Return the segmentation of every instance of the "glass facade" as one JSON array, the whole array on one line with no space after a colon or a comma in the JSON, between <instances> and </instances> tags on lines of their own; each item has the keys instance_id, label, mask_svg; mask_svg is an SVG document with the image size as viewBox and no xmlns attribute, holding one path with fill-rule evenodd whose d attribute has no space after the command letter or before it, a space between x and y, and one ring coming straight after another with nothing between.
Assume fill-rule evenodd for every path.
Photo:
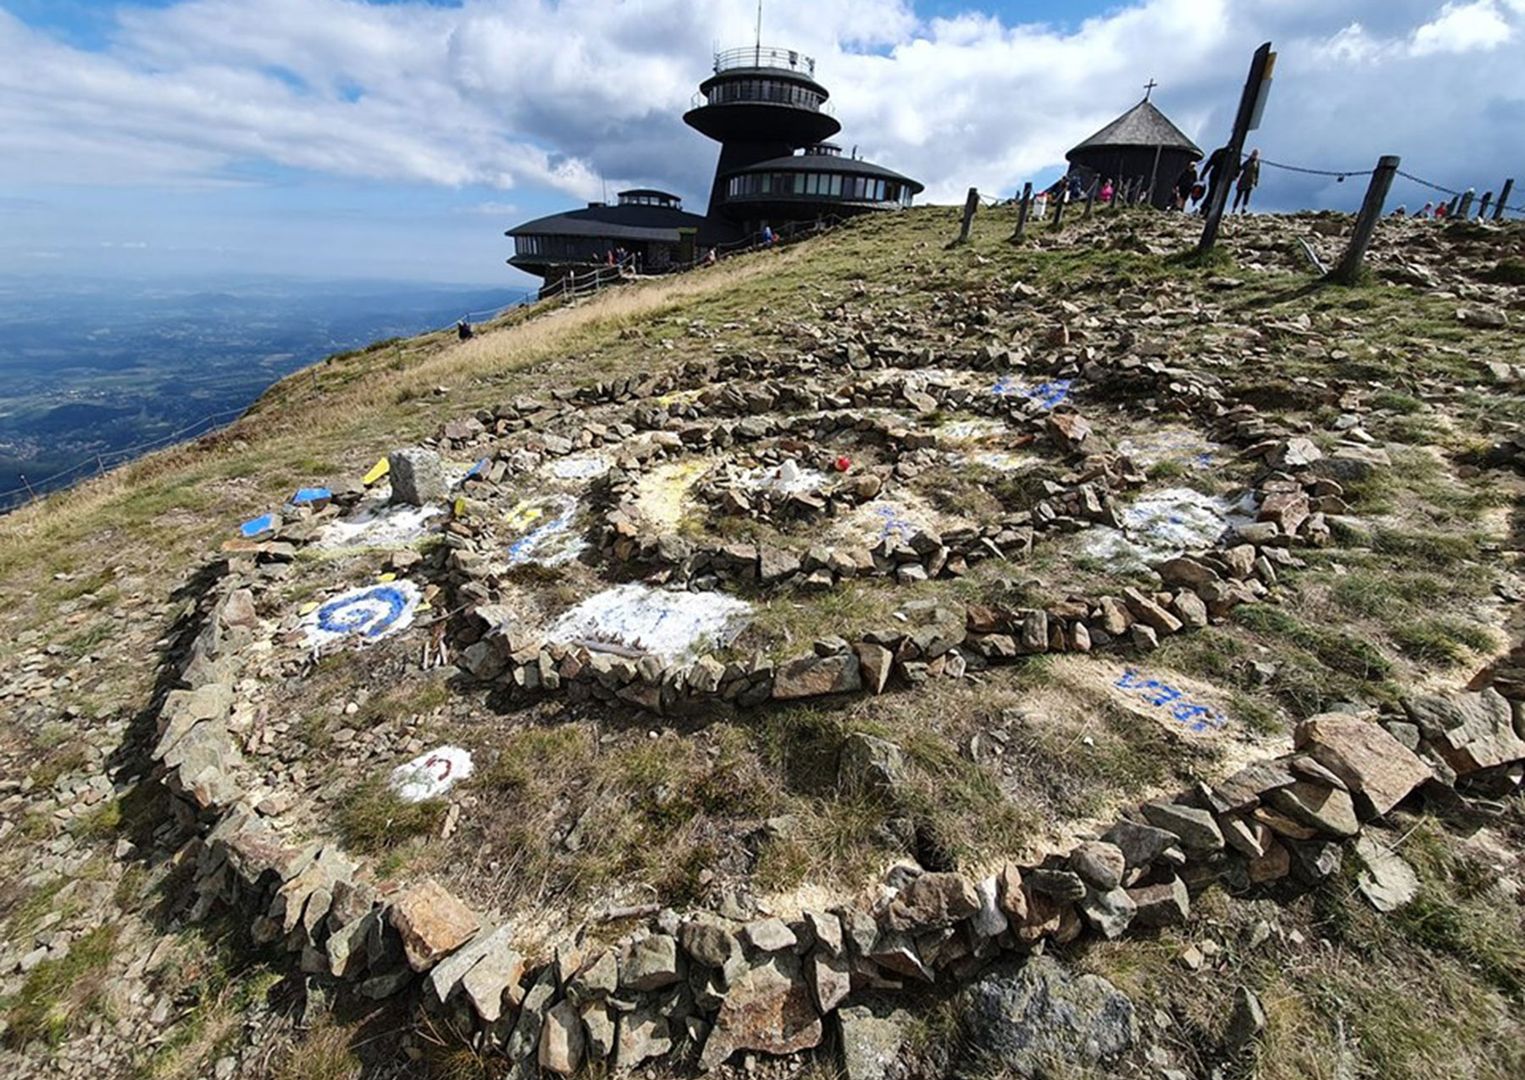
<instances>
[{"instance_id":1,"label":"glass facade","mask_svg":"<svg viewBox=\"0 0 1525 1080\"><path fill-rule=\"evenodd\" d=\"M719 105L735 103L758 103L783 104L819 112L825 99L823 95L806 87L789 81L763 78L725 80L710 88L706 95L708 105Z\"/></svg>"},{"instance_id":2,"label":"glass facade","mask_svg":"<svg viewBox=\"0 0 1525 1080\"><path fill-rule=\"evenodd\" d=\"M910 206L913 195L912 188L897 181L867 176L827 172L781 171L765 173L750 173L732 177L726 182L726 199L775 198L830 199L857 202L893 203Z\"/></svg>"},{"instance_id":3,"label":"glass facade","mask_svg":"<svg viewBox=\"0 0 1525 1080\"><path fill-rule=\"evenodd\" d=\"M621 193L618 197L620 206L654 206L675 209L681 209L681 199L675 196L658 193Z\"/></svg>"}]
</instances>

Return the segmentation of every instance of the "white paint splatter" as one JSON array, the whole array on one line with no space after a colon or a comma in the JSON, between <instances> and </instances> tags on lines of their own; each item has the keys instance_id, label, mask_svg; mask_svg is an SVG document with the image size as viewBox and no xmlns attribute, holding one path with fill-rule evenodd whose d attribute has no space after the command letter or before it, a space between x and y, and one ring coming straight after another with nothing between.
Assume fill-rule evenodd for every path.
<instances>
[{"instance_id":1,"label":"white paint splatter","mask_svg":"<svg viewBox=\"0 0 1525 1080\"><path fill-rule=\"evenodd\" d=\"M666 663L677 661L703 648L718 648L732 643L750 621L751 604L717 592L696 593L657 590L637 582L614 587L590 597L561 615L546 631L546 640L557 643L598 642L651 653Z\"/></svg>"},{"instance_id":2,"label":"white paint splatter","mask_svg":"<svg viewBox=\"0 0 1525 1080\"><path fill-rule=\"evenodd\" d=\"M469 778L473 772L472 755L466 750L455 746L445 745L428 752L394 769L389 777L389 786L405 802L414 803L443 796L459 781Z\"/></svg>"},{"instance_id":3,"label":"white paint splatter","mask_svg":"<svg viewBox=\"0 0 1525 1080\"><path fill-rule=\"evenodd\" d=\"M610 460L603 454L595 452L589 452L552 460L546 465L551 474L559 479L570 480L584 480L591 479L604 475L611 466Z\"/></svg>"},{"instance_id":4,"label":"white paint splatter","mask_svg":"<svg viewBox=\"0 0 1525 1080\"><path fill-rule=\"evenodd\" d=\"M366 547L397 547L411 545L426 535L431 529L430 521L443 514L443 508L436 505L418 507L407 505L388 505L384 502L372 500L363 504L348 516L331 522L317 535L316 544L320 549L336 549Z\"/></svg>"},{"instance_id":5,"label":"white paint splatter","mask_svg":"<svg viewBox=\"0 0 1525 1080\"><path fill-rule=\"evenodd\" d=\"M767 467L751 470L740 474L738 480L742 487L754 490L768 490L787 495L796 494L817 490L824 484L826 477L822 472L811 469L803 469L792 459L776 467Z\"/></svg>"},{"instance_id":6,"label":"white paint splatter","mask_svg":"<svg viewBox=\"0 0 1525 1080\"><path fill-rule=\"evenodd\" d=\"M1099 525L1083 533L1081 544L1085 552L1110 564L1130 568L1140 568L1186 551L1214 547L1232 524L1252 520L1253 503L1250 495L1236 502L1205 495L1188 488L1171 488L1142 495L1122 512L1123 527L1121 531Z\"/></svg>"}]
</instances>

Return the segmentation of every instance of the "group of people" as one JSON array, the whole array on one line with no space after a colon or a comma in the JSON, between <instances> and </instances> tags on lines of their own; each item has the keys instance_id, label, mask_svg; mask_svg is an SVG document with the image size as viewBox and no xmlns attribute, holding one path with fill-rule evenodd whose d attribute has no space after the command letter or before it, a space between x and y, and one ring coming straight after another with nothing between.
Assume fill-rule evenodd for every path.
<instances>
[{"instance_id":1,"label":"group of people","mask_svg":"<svg viewBox=\"0 0 1525 1080\"><path fill-rule=\"evenodd\" d=\"M1191 161L1178 178L1173 189L1172 207L1177 211L1206 213L1220 185L1234 184L1234 197L1229 212L1248 212L1252 193L1259 183L1261 162L1258 149L1254 149L1243 162L1233 162L1229 147L1224 146L1214 151L1203 165L1199 160Z\"/></svg>"},{"instance_id":2,"label":"group of people","mask_svg":"<svg viewBox=\"0 0 1525 1080\"><path fill-rule=\"evenodd\" d=\"M606 266L623 270L629 270L635 273L641 273L644 258L641 252L628 250L620 246L606 251L605 262Z\"/></svg>"}]
</instances>

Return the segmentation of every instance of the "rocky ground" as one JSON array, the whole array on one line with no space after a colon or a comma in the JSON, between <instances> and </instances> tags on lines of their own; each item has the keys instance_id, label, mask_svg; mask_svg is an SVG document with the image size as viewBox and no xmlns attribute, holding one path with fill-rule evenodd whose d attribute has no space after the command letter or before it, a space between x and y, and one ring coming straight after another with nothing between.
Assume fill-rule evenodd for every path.
<instances>
[{"instance_id":1,"label":"rocky ground","mask_svg":"<svg viewBox=\"0 0 1525 1080\"><path fill-rule=\"evenodd\" d=\"M1350 220L1334 215L1234 218L1210 264L1187 261L1194 222L1109 212L1011 245L1008 211L985 212L960 248L949 211L925 210L865 221L801 245L559 310L522 312L464 344L436 336L344 359L278 385L239 427L11 516L0 528L7 636L0 745L0 1011L5 1068L27 1074L275 1076L761 1073L765 1075L1502 1076L1520 1073L1525 985L1525 688L1517 656L1525 238L1518 228L1386 221L1359 288L1321 286L1302 245L1333 261Z\"/></svg>"}]
</instances>

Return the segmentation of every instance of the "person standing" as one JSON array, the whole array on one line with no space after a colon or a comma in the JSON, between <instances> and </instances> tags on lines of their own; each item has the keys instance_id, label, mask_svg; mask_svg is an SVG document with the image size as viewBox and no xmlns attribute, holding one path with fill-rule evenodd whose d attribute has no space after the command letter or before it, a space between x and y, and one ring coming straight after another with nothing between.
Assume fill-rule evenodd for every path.
<instances>
[{"instance_id":1,"label":"person standing","mask_svg":"<svg viewBox=\"0 0 1525 1080\"><path fill-rule=\"evenodd\" d=\"M1258 184L1260 173L1260 161L1258 149L1254 149L1239 171L1235 198L1231 212L1248 212L1249 202L1254 189Z\"/></svg>"},{"instance_id":2,"label":"person standing","mask_svg":"<svg viewBox=\"0 0 1525 1080\"><path fill-rule=\"evenodd\" d=\"M1173 206L1176 210L1185 211L1195 189L1198 185L1198 159L1193 159L1187 165L1175 182Z\"/></svg>"}]
</instances>

